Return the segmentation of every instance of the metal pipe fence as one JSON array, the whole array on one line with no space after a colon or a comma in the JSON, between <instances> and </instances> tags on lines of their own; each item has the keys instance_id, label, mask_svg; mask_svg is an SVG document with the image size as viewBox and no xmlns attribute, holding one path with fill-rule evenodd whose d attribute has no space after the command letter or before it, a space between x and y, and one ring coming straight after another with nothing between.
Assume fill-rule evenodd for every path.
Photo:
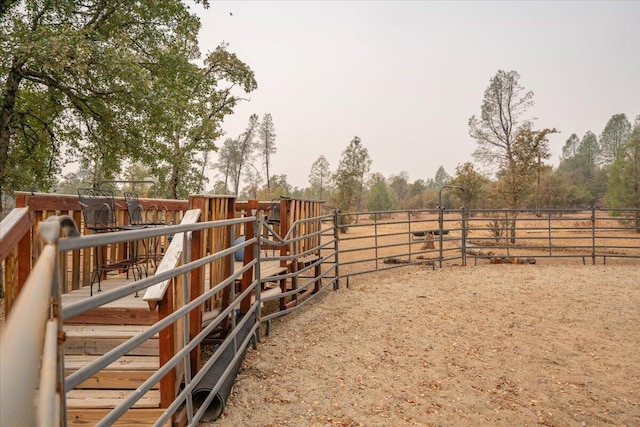
<instances>
[{"instance_id":1,"label":"metal pipe fence","mask_svg":"<svg viewBox=\"0 0 640 427\"><path fill-rule=\"evenodd\" d=\"M340 213L336 222L340 231L339 265L342 270L341 278L347 279L351 276L419 264L442 267L447 264L467 265L467 262L535 262L540 259L573 259L594 264L614 260L633 262L640 258L640 209L602 209L594 206L586 209L560 210L493 210L447 209L443 208L420 210Z\"/></svg>"},{"instance_id":2,"label":"metal pipe fence","mask_svg":"<svg viewBox=\"0 0 640 427\"><path fill-rule=\"evenodd\" d=\"M237 373L227 365L196 406L191 396L212 369L224 355L230 355L231 364L238 366L250 343L258 344L261 322L268 322L273 318L301 308L329 286L338 287L336 264L338 248L333 225L333 214L293 222L290 233L274 242L262 238L257 232L264 222L254 217L191 223L78 237L58 239L59 228L47 233L50 243L42 253L20 299L12 311L2 343L2 389L16 397L21 405L13 405L12 400L2 398L2 425L21 425L17 420L23 420L28 425L48 425L58 419L60 425L67 425L66 401L68 394L118 360L146 345L171 328L176 336L165 347L171 350L158 369L95 423L106 426L115 423L142 399L146 398L174 372L182 371L182 386L165 406L153 425L165 425L185 408L188 425L195 425L205 414L222 387L228 387L230 377ZM66 253L96 246L168 235L174 236L166 254L178 252L181 262L166 269L161 264L171 257L165 256L155 274L110 290L106 289L88 298L62 304L60 298L60 261ZM65 322L144 291L154 290L152 298L156 298L158 286L172 282L175 291L168 287L169 301L152 299L158 308L167 303L169 309L160 309L158 319L148 326L140 326L140 331L65 376L63 341L56 338L64 335ZM237 226L253 227L255 237L211 253L203 253L198 259L192 259L192 234L212 230L218 233L232 233ZM190 274L224 259L231 261L238 250L252 251L256 256L242 267L234 269L217 283L210 283L197 295L190 294ZM190 332L190 320L193 314L204 309L220 292L228 295L228 302L216 311L212 319L197 330ZM278 299L281 310L261 315L261 306L271 300L262 296L264 283L281 279L288 282L282 292L271 299ZM192 367L190 357L212 337L219 337L213 355L200 366ZM274 261L287 266L285 274L263 278L259 272L262 261ZM266 243L292 249L288 254L261 259L260 245ZM255 273L247 287L240 279L253 269ZM23 324L37 328L38 333L24 334ZM38 412L32 410L39 388ZM45 338L45 330L55 330L53 337ZM37 342L25 344L19 341L33 337ZM32 313L37 300L38 314L37 321ZM41 224L41 232L55 219ZM39 421L25 416L39 413ZM181 302L173 302L181 292ZM248 309L241 311L249 299ZM43 379L37 387L39 376Z\"/></svg>"},{"instance_id":3,"label":"metal pipe fence","mask_svg":"<svg viewBox=\"0 0 640 427\"><path fill-rule=\"evenodd\" d=\"M637 262L640 257L640 209L603 209L591 207L584 210L502 210L436 209L378 212L335 213L293 222L286 237L261 232L269 227L264 220L254 217L176 225L165 227L61 239L44 250L38 265L49 272L44 275L50 282L44 295L23 298L39 301L43 309L38 321L30 320L41 332L40 345L28 344L33 361L25 364L33 371L46 347L43 367L50 375L52 354L60 356L62 343L58 342L57 353L52 347L53 339L44 340L45 321L53 321L50 330L59 329L65 320L170 280L182 282L182 302L152 324L76 371L64 377L64 357L58 356L56 387L52 387L49 374L39 387L19 381L30 394L37 389L70 391L106 366L170 327L181 329L183 334L176 338L179 345L160 368L97 424L110 426L170 372L181 368L184 373L183 383L154 425L162 425L173 417L180 408L187 407L188 425L195 425L205 412L202 406L195 408L191 397L198 384L227 348L233 348L232 363L236 364L251 342L258 343L261 322L266 322L268 333L272 319L302 308L329 287L339 288L341 278L349 282L350 276L393 269L409 265L424 265L432 268L455 264L465 265L469 262L506 262L512 259L531 260L575 259L584 263ZM89 248L94 246L156 237L162 235L174 235L171 245L180 246L181 264L113 290L106 290L90 298L63 306L59 302L60 253ZM231 261L235 252L241 249L253 251L254 258L195 296L190 294L190 273L223 259ZM232 233L236 226L253 227L255 238L191 259L191 235L207 230ZM189 322L193 313L205 306L221 291L228 292L228 302L202 329L190 331ZM230 332L220 338L217 350L199 369L190 365L190 356L216 329L225 327ZM28 359L5 358L9 332L20 338L20 326L10 319L2 344L2 389L15 391L4 375L12 370L11 364L23 364ZM40 418L50 418L52 413L60 416L62 426L66 420L64 396L44 400L41 396L39 401L48 405L40 408ZM203 406L211 402L233 370L226 367L204 400ZM30 316L33 301L30 305L14 308L17 316ZM248 273L255 270L249 285L238 288L242 276ZM276 274L267 274L269 263L280 267ZM238 313L244 301L252 300L245 313ZM2 415L11 413L3 397ZM31 406L35 399L21 397L20 401ZM269 256L263 247L278 248ZM248 333L238 336L241 329Z\"/></svg>"}]
</instances>

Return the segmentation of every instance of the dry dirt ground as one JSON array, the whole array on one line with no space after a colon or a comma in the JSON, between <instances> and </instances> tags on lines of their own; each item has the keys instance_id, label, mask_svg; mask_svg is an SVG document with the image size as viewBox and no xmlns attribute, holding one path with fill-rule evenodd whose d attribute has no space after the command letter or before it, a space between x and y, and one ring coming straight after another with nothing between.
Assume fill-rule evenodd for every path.
<instances>
[{"instance_id":1,"label":"dry dirt ground","mask_svg":"<svg viewBox=\"0 0 640 427\"><path fill-rule=\"evenodd\" d=\"M640 266L588 265L486 265L438 268L414 266L352 278L348 289L344 283L338 292L329 289L300 311L274 321L270 336L263 336L257 350L249 350L222 417L210 426L518 426L640 426Z\"/></svg>"}]
</instances>

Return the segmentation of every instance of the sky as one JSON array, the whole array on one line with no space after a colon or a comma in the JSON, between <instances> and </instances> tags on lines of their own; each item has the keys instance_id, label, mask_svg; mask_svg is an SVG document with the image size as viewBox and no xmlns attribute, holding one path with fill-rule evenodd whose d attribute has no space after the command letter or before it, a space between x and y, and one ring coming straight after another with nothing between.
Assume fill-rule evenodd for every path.
<instances>
[{"instance_id":1,"label":"sky","mask_svg":"<svg viewBox=\"0 0 640 427\"><path fill-rule=\"evenodd\" d=\"M360 137L372 160L371 172L388 176L406 171L410 181L433 178L441 165L452 176L457 165L473 160L476 143L469 135L468 119L479 112L489 80L500 70L519 72L521 86L534 92L535 106L528 110L536 128L556 128L562 133L549 137L553 164L557 165L565 141L575 132L581 138L587 130L599 135L613 114L625 113L631 122L640 112L640 1L574 1L448 2L426 1L246 1L212 1L208 10L198 5L191 7L201 19L200 46L203 55L223 42L254 71L259 87L224 120L222 143L226 137L237 138L245 129L251 114L271 113L276 131L276 153L272 158L270 174L286 174L290 185L306 188L311 165L323 154L335 172L342 154L354 136Z\"/></svg>"}]
</instances>

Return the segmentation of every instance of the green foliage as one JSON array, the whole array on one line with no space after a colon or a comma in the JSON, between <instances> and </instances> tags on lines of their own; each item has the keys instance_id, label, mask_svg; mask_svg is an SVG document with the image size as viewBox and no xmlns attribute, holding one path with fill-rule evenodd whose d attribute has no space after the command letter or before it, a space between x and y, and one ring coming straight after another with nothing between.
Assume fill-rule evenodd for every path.
<instances>
[{"instance_id":1,"label":"green foliage","mask_svg":"<svg viewBox=\"0 0 640 427\"><path fill-rule=\"evenodd\" d=\"M640 209L640 120L637 120L632 132L627 136L623 144L620 146L618 155L611 168L610 173L610 178L606 198L608 206L613 207L623 207ZM640 219L640 215L636 216Z\"/></svg>"},{"instance_id":2,"label":"green foliage","mask_svg":"<svg viewBox=\"0 0 640 427\"><path fill-rule=\"evenodd\" d=\"M610 118L600 136L600 144L602 149L601 153L603 162L606 164L610 164L616 160L620 149L622 145L628 137L631 130L631 126L625 114L615 114Z\"/></svg>"},{"instance_id":3,"label":"green foliage","mask_svg":"<svg viewBox=\"0 0 640 427\"><path fill-rule=\"evenodd\" d=\"M214 167L223 178L225 192L238 195L240 190L240 181L243 176L247 177L247 166L252 167L256 151L259 147L254 140L259 124L257 115L254 114L250 116L246 130L237 139L227 138L218 153L218 162L214 163Z\"/></svg>"},{"instance_id":4,"label":"green foliage","mask_svg":"<svg viewBox=\"0 0 640 427\"><path fill-rule=\"evenodd\" d=\"M394 208L403 208L405 202L408 197L409 191L409 174L405 171L403 171L398 174L390 176L388 180L390 189L392 189L397 200L397 203L394 203Z\"/></svg>"},{"instance_id":5,"label":"green foliage","mask_svg":"<svg viewBox=\"0 0 640 427\"><path fill-rule=\"evenodd\" d=\"M443 166L440 166L436 172L435 176L433 181L436 188L439 189L450 182L452 178L445 170Z\"/></svg>"},{"instance_id":6,"label":"green foliage","mask_svg":"<svg viewBox=\"0 0 640 427\"><path fill-rule=\"evenodd\" d=\"M471 162L467 162L456 167L456 176L450 181L450 185L459 186L465 189L466 195L462 191L456 189L454 191L456 195L461 202L464 201L464 197L466 197L466 206L472 208L477 207L478 202L485 197L485 188L489 181L490 180L475 170L474 166Z\"/></svg>"},{"instance_id":7,"label":"green foliage","mask_svg":"<svg viewBox=\"0 0 640 427\"><path fill-rule=\"evenodd\" d=\"M0 52L0 189L19 189L37 182L42 191L51 188L54 176L66 161L83 161L90 168L93 183L115 178L125 163L138 161L155 167L155 177L169 183L169 194L175 198L202 186L200 151L214 150L213 142L219 135L219 123L241 99L230 90L233 86L247 92L257 87L250 69L222 46L206 56L203 68L194 63L200 56L197 43L199 20L180 0L165 0L132 3L124 0L79 2L71 0L49 1L24 0L2 10Z\"/></svg>"},{"instance_id":8,"label":"green foliage","mask_svg":"<svg viewBox=\"0 0 640 427\"><path fill-rule=\"evenodd\" d=\"M284 175L272 175L270 185L264 186L261 190L257 192L257 199L262 200L273 200L277 199L281 196L293 197L297 197L299 193L294 193L293 187L289 184L287 180L287 176L283 174Z\"/></svg>"},{"instance_id":9,"label":"green foliage","mask_svg":"<svg viewBox=\"0 0 640 427\"><path fill-rule=\"evenodd\" d=\"M325 156L321 155L312 165L309 176L310 194L310 198L319 200L323 200L328 195L327 193L331 190L332 184L332 176L330 170L330 166Z\"/></svg>"},{"instance_id":10,"label":"green foliage","mask_svg":"<svg viewBox=\"0 0 640 427\"><path fill-rule=\"evenodd\" d=\"M339 165L334 177L336 192L334 196L334 206L341 211L346 212L361 209L361 203L364 186L364 181L369 171L372 162L369 156L368 151L362 144L360 138L356 136L352 140L349 145L343 152Z\"/></svg>"},{"instance_id":11,"label":"green foliage","mask_svg":"<svg viewBox=\"0 0 640 427\"><path fill-rule=\"evenodd\" d=\"M570 193L566 200L568 207L583 207L597 204L602 197L606 189L606 171L598 167L601 149L596 135L588 130L580 141L574 133L567 141L563 149L563 156L556 172L560 180L568 186Z\"/></svg>"},{"instance_id":12,"label":"green foliage","mask_svg":"<svg viewBox=\"0 0 640 427\"><path fill-rule=\"evenodd\" d=\"M260 146L260 150L265 168L267 185L270 188L270 167L271 155L275 154L277 150L275 144L276 133L271 114L267 112L263 117L262 121L259 126L258 133L258 137Z\"/></svg>"},{"instance_id":13,"label":"green foliage","mask_svg":"<svg viewBox=\"0 0 640 427\"><path fill-rule=\"evenodd\" d=\"M368 194L366 207L368 211L384 211L392 209L392 201L389 189L382 174L374 174L371 180L369 193Z\"/></svg>"}]
</instances>

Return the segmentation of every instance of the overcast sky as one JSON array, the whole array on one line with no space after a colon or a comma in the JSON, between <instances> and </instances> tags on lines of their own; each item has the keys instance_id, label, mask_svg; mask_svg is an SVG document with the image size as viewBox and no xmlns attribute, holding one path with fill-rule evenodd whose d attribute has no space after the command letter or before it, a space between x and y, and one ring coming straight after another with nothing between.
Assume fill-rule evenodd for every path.
<instances>
[{"instance_id":1,"label":"overcast sky","mask_svg":"<svg viewBox=\"0 0 640 427\"><path fill-rule=\"evenodd\" d=\"M354 136L360 136L373 161L371 170L387 177L406 170L411 180L433 178L440 165L452 176L457 165L471 160L476 144L468 135L468 119L479 114L485 88L498 70L516 70L525 89L534 91L535 106L530 111L537 128L556 127L562 134L551 136L552 162L556 165L564 143L573 132L581 137L589 130L599 135L612 114L625 113L631 122L640 112L640 1L570 2L515 1L511 2L359 1L251 1L236 2L212 1L209 9L195 8L202 21L200 44L203 55L223 42L254 70L259 88L222 124L227 137L237 138L243 131L251 114L272 114L277 136L271 174L286 174L291 185L307 188L310 166L323 154L335 172L342 153Z\"/></svg>"}]
</instances>

